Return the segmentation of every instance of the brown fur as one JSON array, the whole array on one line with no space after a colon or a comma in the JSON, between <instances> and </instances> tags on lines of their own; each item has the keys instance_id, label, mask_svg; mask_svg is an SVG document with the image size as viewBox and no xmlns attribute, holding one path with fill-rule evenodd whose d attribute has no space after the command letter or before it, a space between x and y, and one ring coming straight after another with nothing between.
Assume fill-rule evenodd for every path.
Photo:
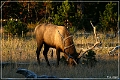
<instances>
[{"instance_id":1,"label":"brown fur","mask_svg":"<svg viewBox=\"0 0 120 80\"><path fill-rule=\"evenodd\" d=\"M38 25L35 29L35 32L37 44L37 49L36 51L38 63L40 64L39 56L41 49L44 43L44 49L43 54L46 60L48 66L49 65L50 65L48 60L47 53L50 47L56 48L57 60L57 65L59 65L60 56L60 52L63 52L68 54L66 55L65 53L65 58L67 59L69 54L71 56L76 60L78 55L76 52L75 47L74 45L66 49L65 50L64 52L64 47L66 47L72 44L73 44L73 40L72 37L69 38L65 40L65 44L63 44L63 39L62 37L66 38L66 37L70 36L70 34L64 26L59 26L51 24L40 24L42 25ZM71 65L73 64L73 60L69 59L68 64Z\"/></svg>"}]
</instances>

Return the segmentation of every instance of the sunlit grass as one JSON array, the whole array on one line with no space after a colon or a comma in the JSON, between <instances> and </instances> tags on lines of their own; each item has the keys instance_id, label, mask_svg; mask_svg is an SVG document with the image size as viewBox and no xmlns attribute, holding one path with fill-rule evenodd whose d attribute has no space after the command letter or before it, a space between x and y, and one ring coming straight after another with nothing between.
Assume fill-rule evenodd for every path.
<instances>
[{"instance_id":1,"label":"sunlit grass","mask_svg":"<svg viewBox=\"0 0 120 80\"><path fill-rule=\"evenodd\" d=\"M101 48L98 47L98 49L93 49L96 53L97 63L94 68L93 66L92 68L85 65L79 64L78 65L74 67L70 67L66 65L64 65L61 61L59 67L56 66L56 53L55 55L54 53L54 58L51 58L50 55L51 52L49 50L48 54L51 66L52 67L47 67L46 64L45 60L42 54L40 54L41 63L40 67L37 63L36 56L36 42L34 38L35 37L29 38L25 38L11 37L3 38L1 39L2 45L1 43L2 49L2 62L6 62L15 63L15 65L12 64L4 67L3 69L2 67L2 77L5 78L23 78L25 77L21 75L16 73L17 69L20 68L25 68L30 70L33 71L39 75L44 75L55 76L63 78L107 78L107 76L117 76L118 70L118 57L112 57L108 56L107 52L111 49L110 47L109 49L109 43L114 41L114 43L116 43L118 42L118 40L117 38L111 39L105 39L105 38L101 36L100 40L102 43ZM80 37L74 38L74 43L76 46L77 51L78 53L81 48L88 48L88 46L91 46L85 43L89 43L95 43L95 42L92 35L85 39L84 37ZM26 62L30 64L22 65L16 63L26 63ZM85 44L85 45L81 47L82 46L77 46L77 44ZM111 46L117 46L114 44L114 45ZM41 53L43 52L41 50ZM108 47L108 48L104 48L107 47ZM54 52L55 53L55 49ZM43 48L42 49L43 51Z\"/></svg>"},{"instance_id":2,"label":"sunlit grass","mask_svg":"<svg viewBox=\"0 0 120 80\"><path fill-rule=\"evenodd\" d=\"M34 59L35 56L36 44L34 39L28 40L21 39L17 38L12 39L6 40L2 39L2 60L5 61L27 61L25 60L32 58L30 59Z\"/></svg>"}]
</instances>

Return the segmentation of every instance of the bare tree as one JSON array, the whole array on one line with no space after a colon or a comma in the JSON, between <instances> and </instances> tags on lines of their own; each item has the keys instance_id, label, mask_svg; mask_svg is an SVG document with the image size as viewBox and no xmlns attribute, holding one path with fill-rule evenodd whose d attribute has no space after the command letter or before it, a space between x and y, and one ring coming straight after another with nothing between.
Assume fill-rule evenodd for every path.
<instances>
[{"instance_id":1,"label":"bare tree","mask_svg":"<svg viewBox=\"0 0 120 80\"><path fill-rule=\"evenodd\" d=\"M83 49L80 51L80 55L77 57L80 58L87 52L91 50L101 43L97 38L96 29L95 25L94 27L91 21L90 22L93 28L94 37L96 42L95 42L93 46L88 48L89 49Z\"/></svg>"}]
</instances>

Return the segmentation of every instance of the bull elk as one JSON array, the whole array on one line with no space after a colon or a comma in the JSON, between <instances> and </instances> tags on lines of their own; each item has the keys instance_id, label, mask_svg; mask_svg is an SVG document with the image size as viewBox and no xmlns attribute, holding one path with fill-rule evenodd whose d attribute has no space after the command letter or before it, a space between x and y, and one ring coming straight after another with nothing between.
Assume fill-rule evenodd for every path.
<instances>
[{"instance_id":1,"label":"bull elk","mask_svg":"<svg viewBox=\"0 0 120 80\"><path fill-rule=\"evenodd\" d=\"M47 55L47 53L50 47L55 48L56 48L57 61L57 65L59 65L60 57L60 52L63 52L64 53L64 57L65 57L68 63L68 65L71 65L78 64L78 59L82 56L80 55L76 52L76 51L73 41L72 37L65 27L63 26L59 26L51 24L49 24L43 23L45 24L41 24L37 25L34 32L36 37L37 45L37 49L36 51L38 64L40 64L40 60L39 57L41 49L44 43L44 49L43 54L47 63L48 66L50 66ZM86 49L85 53L87 51Z\"/></svg>"}]
</instances>

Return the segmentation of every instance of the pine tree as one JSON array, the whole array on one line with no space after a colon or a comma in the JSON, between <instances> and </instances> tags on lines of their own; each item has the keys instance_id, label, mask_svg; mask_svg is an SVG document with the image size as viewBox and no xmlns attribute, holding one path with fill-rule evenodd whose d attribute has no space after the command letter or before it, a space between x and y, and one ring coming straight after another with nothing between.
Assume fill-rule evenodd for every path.
<instances>
[{"instance_id":1,"label":"pine tree","mask_svg":"<svg viewBox=\"0 0 120 80\"><path fill-rule=\"evenodd\" d=\"M118 18L117 14L118 14L116 10L117 3L113 3L111 2L107 4L105 8L105 12L104 10L103 14L100 14L100 23L101 29L105 31L105 32L108 31L112 31L116 32L118 27L117 26L118 19L116 18Z\"/></svg>"},{"instance_id":2,"label":"pine tree","mask_svg":"<svg viewBox=\"0 0 120 80\"><path fill-rule=\"evenodd\" d=\"M63 4L59 6L57 6L57 13L56 15L53 11L52 14L52 23L58 25L62 25L68 28L68 31L69 29L72 34L75 30L75 27L71 24L74 24L75 19L74 21L75 17L74 13L75 15L74 8L75 8L73 3L72 2L68 2L68 0L65 1L61 3Z\"/></svg>"},{"instance_id":3,"label":"pine tree","mask_svg":"<svg viewBox=\"0 0 120 80\"><path fill-rule=\"evenodd\" d=\"M60 7L58 5L57 8L57 14L54 14L54 12L52 12L53 22L54 24L59 25L64 25L65 18L66 20L68 17L68 13L70 9L70 3L69 5L68 0L67 0L65 1L64 1Z\"/></svg>"}]
</instances>

